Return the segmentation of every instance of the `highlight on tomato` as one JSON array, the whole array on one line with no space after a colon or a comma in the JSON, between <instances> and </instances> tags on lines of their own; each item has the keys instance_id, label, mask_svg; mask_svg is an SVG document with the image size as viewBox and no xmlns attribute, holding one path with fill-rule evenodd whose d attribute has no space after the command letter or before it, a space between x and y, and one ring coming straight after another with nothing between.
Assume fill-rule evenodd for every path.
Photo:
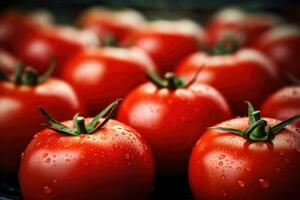
<instances>
[{"instance_id":1,"label":"highlight on tomato","mask_svg":"<svg viewBox=\"0 0 300 200\"><path fill-rule=\"evenodd\" d=\"M102 42L107 37L113 37L117 42L121 42L131 35L134 31L142 26L144 26L145 20L141 13L131 9L114 10L110 10L105 8L99 7L93 7L83 12L83 13L79 18L77 24L82 28L93 31L98 37Z\"/></svg>"},{"instance_id":2,"label":"highlight on tomato","mask_svg":"<svg viewBox=\"0 0 300 200\"><path fill-rule=\"evenodd\" d=\"M193 21L185 19L181 19L179 20L158 20L150 22L140 29L136 31L131 40L131 45L138 47L144 50L153 60L159 68L162 73L168 72L173 70L180 61L192 53L197 51L201 42L204 41L205 33L201 26Z\"/></svg>"},{"instance_id":3,"label":"highlight on tomato","mask_svg":"<svg viewBox=\"0 0 300 200\"><path fill-rule=\"evenodd\" d=\"M197 70L202 67L203 68L197 79L197 82L204 83L212 86L222 93L229 103L236 115L240 115L244 113L243 104L244 99L247 99L252 102L255 106L259 106L268 95L278 88L280 80L278 72L273 63L264 55L255 49L247 48L240 48L234 37L229 36L223 40L216 43L214 48L210 48L194 53L180 63L176 70L176 74L184 77L190 79Z\"/></svg>"},{"instance_id":4,"label":"highlight on tomato","mask_svg":"<svg viewBox=\"0 0 300 200\"><path fill-rule=\"evenodd\" d=\"M261 110L263 116L274 118L274 119L285 120L289 118L289 116L294 115L300 113L300 81L296 79L291 77L295 84L294 85L286 86L278 90L272 94L266 99L262 105ZM300 127L300 120L296 120L293 124L294 126L299 127Z\"/></svg>"},{"instance_id":5,"label":"highlight on tomato","mask_svg":"<svg viewBox=\"0 0 300 200\"><path fill-rule=\"evenodd\" d=\"M277 26L262 35L257 39L253 45L253 47L259 50L271 59L276 65L281 72L282 78L286 80L286 74L291 73L300 80L300 59L299 55L300 51L300 30L299 26L295 25L280 25L282 26Z\"/></svg>"},{"instance_id":6,"label":"highlight on tomato","mask_svg":"<svg viewBox=\"0 0 300 200\"><path fill-rule=\"evenodd\" d=\"M215 89L207 85L185 81L183 78L175 76L173 73L166 73L163 79L154 72L149 77L150 82L145 83L130 92L121 105L117 115L117 119L134 128L148 141L153 151L156 161L156 167L160 175L182 175L187 172L188 160L193 146L198 139L207 127L227 119L231 118L231 110L223 96Z\"/></svg>"},{"instance_id":7,"label":"highlight on tomato","mask_svg":"<svg viewBox=\"0 0 300 200\"><path fill-rule=\"evenodd\" d=\"M78 30L74 28L66 26L57 27L53 26L44 28L33 31L21 38L15 47L15 52L16 56L26 64L31 66L35 68L38 72L42 73L46 71L52 59L55 59L57 63L55 74L57 73L66 60L78 53L86 48L99 46L99 42L96 36L92 32L83 30Z\"/></svg>"},{"instance_id":8,"label":"highlight on tomato","mask_svg":"<svg viewBox=\"0 0 300 200\"><path fill-rule=\"evenodd\" d=\"M102 199L121 200L125 199L140 200L146 199L151 191L154 174L154 163L152 154L150 148L144 139L132 128L116 120L110 119L117 107L119 99L109 105L101 112L93 118L84 118L79 115L75 115L72 120L66 121L61 123L53 119L42 107L41 111L51 125L44 125L46 128L37 133L26 149L21 164L19 175L22 192L25 200L39 200L43 199L54 200L71 200Z\"/></svg>"},{"instance_id":9,"label":"highlight on tomato","mask_svg":"<svg viewBox=\"0 0 300 200\"><path fill-rule=\"evenodd\" d=\"M0 70L8 74L12 74L15 70L15 66L17 65L17 61L18 61L16 57L9 52L5 50L0 48Z\"/></svg>"},{"instance_id":10,"label":"highlight on tomato","mask_svg":"<svg viewBox=\"0 0 300 200\"><path fill-rule=\"evenodd\" d=\"M237 7L227 7L229 8L224 8L217 12L208 23L206 26L207 36L206 42L210 45L214 44L221 39L227 34L230 33L234 35L237 39L241 46L247 46L253 43L255 39L265 32L274 27L282 23L283 21L279 16L272 14L264 12L248 12Z\"/></svg>"},{"instance_id":11,"label":"highlight on tomato","mask_svg":"<svg viewBox=\"0 0 300 200\"><path fill-rule=\"evenodd\" d=\"M120 48L107 47L99 49L87 49L77 54L68 60L62 68L61 73L62 78L73 86L77 93L80 94L85 104L90 115L94 115L104 108L107 104L115 99L124 97L133 89L146 81L145 74L156 69L156 67L150 58L142 51L136 48Z\"/></svg>"},{"instance_id":12,"label":"highlight on tomato","mask_svg":"<svg viewBox=\"0 0 300 200\"><path fill-rule=\"evenodd\" d=\"M0 172L17 172L22 153L35 132L36 132L42 129L39 125L42 121L42 117L39 115L38 108L41 105L54 114L57 115L59 120L64 120L69 119L74 113L85 111L79 99L70 85L61 80L49 77L52 69L51 67L44 75L39 76L33 68L28 67L24 69L23 65L18 65L15 71L14 77L10 77L1 71L0 76L0 146Z\"/></svg>"},{"instance_id":13,"label":"highlight on tomato","mask_svg":"<svg viewBox=\"0 0 300 200\"><path fill-rule=\"evenodd\" d=\"M299 170L300 164L300 137L299 130L289 124L300 118L300 114L283 121L267 118L261 118L259 110L255 111L250 103L248 103L249 112L248 117L236 118L223 122L212 127L204 133L195 146L191 155L189 166L189 181L192 192L196 200L208 200L212 199L217 200L225 199L238 200L257 200L272 199L276 200L287 199L300 199L300 194L298 188L300 181L300 174Z\"/></svg>"}]
</instances>

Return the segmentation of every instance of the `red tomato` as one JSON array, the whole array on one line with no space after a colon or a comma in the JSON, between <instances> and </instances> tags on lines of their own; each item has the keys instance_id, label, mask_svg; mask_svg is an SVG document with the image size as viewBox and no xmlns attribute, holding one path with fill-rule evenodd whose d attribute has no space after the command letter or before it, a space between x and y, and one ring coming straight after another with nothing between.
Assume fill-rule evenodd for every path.
<instances>
[{"instance_id":1,"label":"red tomato","mask_svg":"<svg viewBox=\"0 0 300 200\"><path fill-rule=\"evenodd\" d=\"M145 77L145 73L155 70L155 66L147 55L144 54L141 50L133 48L132 49L112 48L104 48L100 49L88 49L80 53L68 60L62 69L62 77L73 86L76 91L81 95L88 110L89 114L93 115L97 113L110 102L118 98L124 97L128 93L134 88L140 84L146 81Z\"/></svg>"},{"instance_id":2,"label":"red tomato","mask_svg":"<svg viewBox=\"0 0 300 200\"><path fill-rule=\"evenodd\" d=\"M29 34L21 38L19 43L15 48L16 55L21 59L24 63L33 67L39 72L43 72L49 67L52 57L57 61L58 68L62 66L65 61L70 57L87 47L92 46L98 45L98 41L94 34L90 32L83 31L79 31L75 29L68 27L51 27L47 28L41 29L33 31Z\"/></svg>"},{"instance_id":3,"label":"red tomato","mask_svg":"<svg viewBox=\"0 0 300 200\"><path fill-rule=\"evenodd\" d=\"M198 76L197 81L203 83L213 86L223 94L233 109L234 113L239 114L237 115L243 114L243 101L248 100L252 102L257 106L274 90L276 89L279 81L278 72L268 58L253 49L242 49L232 53L221 55L212 55L202 52L198 52L190 56L180 64L177 70L177 75L183 75L188 79L192 76L199 67L203 67L203 69Z\"/></svg>"},{"instance_id":4,"label":"red tomato","mask_svg":"<svg viewBox=\"0 0 300 200\"><path fill-rule=\"evenodd\" d=\"M282 120L286 120L289 116L299 114L300 112L300 87L298 86L287 86L277 91L265 100L262 107L262 113L264 116ZM300 120L297 120L294 124L295 126L300 127Z\"/></svg>"},{"instance_id":5,"label":"red tomato","mask_svg":"<svg viewBox=\"0 0 300 200\"><path fill-rule=\"evenodd\" d=\"M222 95L213 88L209 86L201 84L196 84L189 86L184 86L176 88L163 88L153 83L145 83L134 90L126 97L118 112L117 119L131 126L144 136L149 143L152 149L157 162L157 167L160 174L167 175L182 174L186 173L188 163L188 159L193 146L203 131L209 126L231 117L231 111Z\"/></svg>"},{"instance_id":6,"label":"red tomato","mask_svg":"<svg viewBox=\"0 0 300 200\"><path fill-rule=\"evenodd\" d=\"M223 199L238 200L259 200L270 199L274 200L291 199L300 199L300 194L298 187L300 180L300 159L299 155L300 149L300 135L294 126L288 126L279 130L275 126L281 122L268 118L260 119L260 125L255 129L249 132L249 137L245 136L246 131L243 130L249 130L249 120L246 118L237 118L223 122L216 126L221 127L242 130L241 132L236 134L226 130L209 130L200 138L195 146L191 155L189 167L189 175L190 185L193 194L196 200L219 200ZM273 127L271 134L263 135L270 129L268 126ZM243 137L239 134L245 135Z\"/></svg>"},{"instance_id":7,"label":"red tomato","mask_svg":"<svg viewBox=\"0 0 300 200\"><path fill-rule=\"evenodd\" d=\"M282 76L285 76L287 72L291 73L298 78L300 78L300 59L299 55L300 51L300 28L296 26L290 25L283 25L274 28L267 32L257 39L253 46L264 53L271 59L273 60L276 65L281 71Z\"/></svg>"},{"instance_id":8,"label":"red tomato","mask_svg":"<svg viewBox=\"0 0 300 200\"><path fill-rule=\"evenodd\" d=\"M40 124L43 118L38 111L38 106L42 106L56 115L57 115L59 120L65 120L71 117L75 112L82 111L82 107L74 91L70 85L61 80L50 78L42 83L35 85L19 85L6 81L0 81L0 118L1 116L0 125L0 172L16 172L19 167L19 162L23 151L35 132L41 130Z\"/></svg>"},{"instance_id":9,"label":"red tomato","mask_svg":"<svg viewBox=\"0 0 300 200\"><path fill-rule=\"evenodd\" d=\"M201 27L194 22L187 20L169 21L160 20L149 23L147 27L143 28L135 33L133 39L132 43L133 45L141 48L147 52L154 61L159 68L162 73L172 71L180 61L192 53L198 50L199 43L202 37L204 39L204 33Z\"/></svg>"},{"instance_id":10,"label":"red tomato","mask_svg":"<svg viewBox=\"0 0 300 200\"><path fill-rule=\"evenodd\" d=\"M11 54L5 50L0 48L0 70L1 70L9 74L12 74L15 69L16 63L17 65L17 59Z\"/></svg>"},{"instance_id":11,"label":"red tomato","mask_svg":"<svg viewBox=\"0 0 300 200\"><path fill-rule=\"evenodd\" d=\"M217 41L223 38L225 34L229 32L233 34L239 41L241 45L246 45L250 44L259 36L266 31L278 24L282 21L279 17L268 13L248 13L244 12L239 9L235 8L228 8L222 10L215 14L211 21L208 24L206 28L208 35L207 41L209 44L213 44Z\"/></svg>"},{"instance_id":12,"label":"red tomato","mask_svg":"<svg viewBox=\"0 0 300 200\"><path fill-rule=\"evenodd\" d=\"M0 17L0 47L12 51L13 49L14 44L24 35L25 35L34 30L41 27L47 26L50 24L51 20L38 20L38 16L29 14L23 14L12 10L10 11L4 12Z\"/></svg>"},{"instance_id":13,"label":"red tomato","mask_svg":"<svg viewBox=\"0 0 300 200\"><path fill-rule=\"evenodd\" d=\"M151 151L145 140L133 129L115 120L110 119L103 127L92 132L87 135L80 131L75 135L71 135L61 134L49 129L45 129L36 134L26 150L21 163L20 174L20 183L23 195L25 200L96 200L100 199L111 200L121 200L125 199L140 200L146 199L151 190L154 176L154 163ZM72 127L72 120L62 123L68 127ZM86 119L82 118L84 123L91 122L90 118ZM95 121L102 124L104 119L102 118Z\"/></svg>"},{"instance_id":14,"label":"red tomato","mask_svg":"<svg viewBox=\"0 0 300 200\"><path fill-rule=\"evenodd\" d=\"M144 19L142 15L136 11L128 9L120 10L112 11L114 10L109 10L99 7L96 7L89 9L83 13L78 22L79 26L92 31L95 32L100 39L104 39L107 36L111 36L115 38L119 42L131 35L133 31L140 27L144 25Z\"/></svg>"}]
</instances>

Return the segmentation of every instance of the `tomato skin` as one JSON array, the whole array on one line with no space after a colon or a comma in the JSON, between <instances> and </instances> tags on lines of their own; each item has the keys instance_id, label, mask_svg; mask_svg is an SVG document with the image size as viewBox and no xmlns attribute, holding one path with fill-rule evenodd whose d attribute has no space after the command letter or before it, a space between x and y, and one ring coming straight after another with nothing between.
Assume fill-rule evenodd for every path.
<instances>
[{"instance_id":1,"label":"tomato skin","mask_svg":"<svg viewBox=\"0 0 300 200\"><path fill-rule=\"evenodd\" d=\"M8 82L0 82L0 115L1 119L0 126L0 172L17 172L21 155L29 141L30 141L34 133L42 129L40 125L43 121L43 117L38 110L38 106L42 106L57 116L59 120L64 120L70 118L74 114L78 112L84 112L82 105L72 88L66 83L57 79L50 79L45 82L37 86L32 87L30 86L17 86Z\"/></svg>"},{"instance_id":2,"label":"tomato skin","mask_svg":"<svg viewBox=\"0 0 300 200\"><path fill-rule=\"evenodd\" d=\"M273 27L274 27L282 22L282 19L277 16L273 15L269 13L247 13L235 8L228 8L222 10L215 14L211 21L207 24L206 29L207 33L207 41L209 45L215 44L218 40L223 38L228 31L232 33L236 38L239 42L241 46L246 46L252 44L255 40L259 36Z\"/></svg>"},{"instance_id":3,"label":"tomato skin","mask_svg":"<svg viewBox=\"0 0 300 200\"><path fill-rule=\"evenodd\" d=\"M294 75L295 77L300 78L300 68L299 70L300 60L299 56L300 50L300 28L296 26L290 25L283 25L274 28L267 32L257 39L253 45L254 48L256 48L268 56L276 65L281 72L283 78L286 78L286 73L288 72Z\"/></svg>"},{"instance_id":4,"label":"tomato skin","mask_svg":"<svg viewBox=\"0 0 300 200\"><path fill-rule=\"evenodd\" d=\"M17 63L17 58L13 55L7 51L3 49L0 48L0 70L1 70L6 73L8 74L12 74L15 70L15 67Z\"/></svg>"},{"instance_id":5,"label":"tomato skin","mask_svg":"<svg viewBox=\"0 0 300 200\"><path fill-rule=\"evenodd\" d=\"M115 120L111 120L101 129L89 135L82 134L78 136L68 136L57 133L51 130L46 129L37 134L27 148L23 157L20 172L20 183L25 200L56 200L60 199L69 200L92 200L105 199L109 200L126 199L134 199L138 200L146 199L151 189L154 176L154 163L151 151L144 139L133 129ZM64 124L71 127L73 122L69 121Z\"/></svg>"},{"instance_id":6,"label":"tomato skin","mask_svg":"<svg viewBox=\"0 0 300 200\"><path fill-rule=\"evenodd\" d=\"M82 14L78 21L79 26L86 29L93 31L97 34L98 38L103 39L108 35L112 36L119 42L121 42L131 35L135 30L144 25L144 18L141 14L134 10L128 9L121 10L117 11L108 10L100 7L95 7L90 9L89 9Z\"/></svg>"},{"instance_id":7,"label":"tomato skin","mask_svg":"<svg viewBox=\"0 0 300 200\"><path fill-rule=\"evenodd\" d=\"M132 39L133 40L132 45L136 46L146 51L156 64L159 68L162 73L168 72L173 70L180 61L192 53L196 52L199 48L199 43L204 36L204 33L201 27L188 20L168 21L161 20L153 22L149 26L139 30L134 35Z\"/></svg>"},{"instance_id":8,"label":"tomato skin","mask_svg":"<svg viewBox=\"0 0 300 200\"><path fill-rule=\"evenodd\" d=\"M159 173L164 175L185 174L187 168L189 155L193 146L203 131L209 126L217 122L227 119L231 117L231 112L224 98L214 89L208 86L200 84L193 85L185 89L178 89L174 91L166 89L161 89L151 83L145 83L134 90L126 97L120 107L117 115L117 119L131 126L140 132L146 139L149 143L152 149L157 162L157 168Z\"/></svg>"},{"instance_id":9,"label":"tomato skin","mask_svg":"<svg viewBox=\"0 0 300 200\"><path fill-rule=\"evenodd\" d=\"M197 79L198 82L204 83L213 86L223 94L231 106L235 114L239 115L244 114L244 101L247 100L252 102L256 106L260 105L264 99L267 96L278 87L279 79L278 73L276 67L263 55L253 49L241 49L235 53L227 55L212 55L202 52L198 52L190 56L181 63L176 70L177 75L184 76L188 79L194 76L199 67L203 67Z\"/></svg>"},{"instance_id":10,"label":"tomato skin","mask_svg":"<svg viewBox=\"0 0 300 200\"><path fill-rule=\"evenodd\" d=\"M18 58L28 65L34 67L40 74L46 71L51 63L51 59L54 58L57 64L56 71L61 67L66 60L74 55L80 51L88 47L85 41L81 41L81 32L67 27L50 27L48 28L40 29L32 32L21 38L19 42L15 47L15 52ZM96 45L98 41L95 40L94 35L90 35L90 40L94 41L94 45Z\"/></svg>"},{"instance_id":11,"label":"tomato skin","mask_svg":"<svg viewBox=\"0 0 300 200\"><path fill-rule=\"evenodd\" d=\"M298 86L288 86L283 88L282 88L274 93L264 101L261 111L263 116L269 117L282 120L286 120L287 119L291 116L296 115L300 113L300 87ZM298 120L293 123L294 126L299 127L300 127L300 120Z\"/></svg>"},{"instance_id":12,"label":"tomato skin","mask_svg":"<svg viewBox=\"0 0 300 200\"><path fill-rule=\"evenodd\" d=\"M150 58L141 51L137 49L107 48L103 48L101 49L88 49L81 52L67 61L62 70L61 76L74 87L77 93L81 95L90 115L95 115L103 108L116 99L123 97L138 85L146 81L145 73L156 69Z\"/></svg>"},{"instance_id":13,"label":"tomato skin","mask_svg":"<svg viewBox=\"0 0 300 200\"><path fill-rule=\"evenodd\" d=\"M300 164L299 152L300 146L300 135L293 126L288 126L279 132L271 142L258 142L252 143L241 137L232 133L213 130L208 130L199 140L195 146L191 155L189 167L189 177L190 185L195 199L207 200L212 199L216 200L223 199L238 200L242 199L247 200L255 200L272 199L276 200L289 199L300 199L300 194L297 189L300 182L299 170ZM228 127L242 130L248 127L248 118L236 118L217 125L223 127ZM266 119L271 126L278 124L280 121L272 119Z\"/></svg>"}]
</instances>

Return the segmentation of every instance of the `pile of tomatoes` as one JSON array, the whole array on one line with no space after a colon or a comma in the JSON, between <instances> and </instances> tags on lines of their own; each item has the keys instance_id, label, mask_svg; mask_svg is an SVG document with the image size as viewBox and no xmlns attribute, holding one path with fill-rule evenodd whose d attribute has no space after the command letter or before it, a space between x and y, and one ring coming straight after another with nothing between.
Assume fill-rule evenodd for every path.
<instances>
[{"instance_id":1,"label":"pile of tomatoes","mask_svg":"<svg viewBox=\"0 0 300 200\"><path fill-rule=\"evenodd\" d=\"M186 178L194 198L198 200L213 200L224 199L235 200L300 199L300 192L296 189L300 183L300 55L300 28L277 15L266 13L250 13L237 8L227 8L216 12L204 26L190 19L148 21L141 13L130 9L112 10L97 7L86 10L80 15L73 26L56 25L51 14L43 12L22 12L8 10L0 15L0 174L18 174L22 195L25 200L119 200L123 199L138 200L147 199L153 191L153 182L160 177L170 178L180 176Z\"/></svg>"}]
</instances>

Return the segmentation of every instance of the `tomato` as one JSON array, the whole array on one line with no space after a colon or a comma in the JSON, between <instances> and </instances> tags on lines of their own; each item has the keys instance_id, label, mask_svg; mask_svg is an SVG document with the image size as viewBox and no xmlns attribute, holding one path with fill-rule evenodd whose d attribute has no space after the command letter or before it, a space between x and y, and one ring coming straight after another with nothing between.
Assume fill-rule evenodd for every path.
<instances>
[{"instance_id":1,"label":"tomato","mask_svg":"<svg viewBox=\"0 0 300 200\"><path fill-rule=\"evenodd\" d=\"M65 120L70 118L74 113L84 111L80 102L74 91L68 83L58 79L50 78L44 81L36 82L37 75L32 75L33 71L28 69L24 73L22 80L20 80L21 76L15 80L19 82L17 83L6 81L0 81L0 115L1 119L0 124L0 172L17 172L21 155L34 133L41 130L40 124L43 118L38 111L38 106L42 106L53 113L57 115L59 120Z\"/></svg>"},{"instance_id":2,"label":"tomato","mask_svg":"<svg viewBox=\"0 0 300 200\"><path fill-rule=\"evenodd\" d=\"M252 119L245 117L232 119L218 124L215 128L204 133L195 146L191 155L189 166L189 179L192 192L196 200L219 200L223 199L238 200L255 200L272 199L276 200L289 199L300 199L300 194L298 187L300 180L300 159L299 155L300 149L300 134L294 126L285 126L300 117L299 115L294 117L287 121L283 122L274 119L266 118L261 119L259 116L259 111L251 112Z\"/></svg>"},{"instance_id":3,"label":"tomato","mask_svg":"<svg viewBox=\"0 0 300 200\"><path fill-rule=\"evenodd\" d=\"M267 32L257 39L253 46L265 54L271 59L273 60L276 65L280 70L283 77L284 78L287 72L292 74L298 78L300 78L300 68L299 70L300 60L299 56L300 50L300 29L298 26L288 25L281 25L283 26L278 26L274 28Z\"/></svg>"},{"instance_id":4,"label":"tomato","mask_svg":"<svg viewBox=\"0 0 300 200\"><path fill-rule=\"evenodd\" d=\"M82 98L88 110L89 114L93 115L97 113L110 102L117 98L123 97L138 85L146 81L145 74L155 69L155 67L151 60L145 53L138 49L134 48L130 49L116 48L110 48L97 49L88 49L81 52L68 60L62 69L62 74L63 79L70 83Z\"/></svg>"},{"instance_id":5,"label":"tomato","mask_svg":"<svg viewBox=\"0 0 300 200\"><path fill-rule=\"evenodd\" d=\"M159 68L162 73L170 71L174 69L179 62L190 54L198 50L199 43L204 37L204 32L200 26L194 22L189 20L168 21L164 20L158 20L148 24L145 28L142 28L135 33L132 39L132 45L139 47L146 51L154 61Z\"/></svg>"},{"instance_id":6,"label":"tomato","mask_svg":"<svg viewBox=\"0 0 300 200\"><path fill-rule=\"evenodd\" d=\"M147 82L131 92L124 100L117 115L117 119L133 127L148 141L152 149L157 162L157 166L158 172L162 175L170 175L185 174L187 168L189 156L193 146L202 133L207 127L231 117L231 111L222 95L213 88L209 86L201 84L194 84L190 85L184 82L173 74L167 73L165 79L160 81L164 84Z\"/></svg>"},{"instance_id":7,"label":"tomato","mask_svg":"<svg viewBox=\"0 0 300 200\"><path fill-rule=\"evenodd\" d=\"M105 119L98 116L94 118L95 125L89 126L93 122L91 118L85 119L79 116L74 117L75 124L73 126L71 121L62 122L65 126L78 128L66 128L50 130L51 129L45 129L36 134L24 153L19 174L22 192L25 200L56 200L60 199L69 200L96 200L100 199L119 200L125 199L140 200L146 199L151 189L154 176L154 163L151 151L145 140L134 130L130 127L115 120L109 119L111 112Z\"/></svg>"},{"instance_id":8,"label":"tomato","mask_svg":"<svg viewBox=\"0 0 300 200\"><path fill-rule=\"evenodd\" d=\"M34 30L41 27L48 26L51 22L51 20L49 19L42 20L38 20L40 15L29 14L19 13L13 10L11 10L3 13L0 17L0 47L5 49L8 50L12 51L14 45L22 36L27 34L33 30Z\"/></svg>"},{"instance_id":9,"label":"tomato","mask_svg":"<svg viewBox=\"0 0 300 200\"><path fill-rule=\"evenodd\" d=\"M282 88L274 93L264 101L264 102L261 109L264 116L282 120L286 120L290 115L295 115L300 113L300 87L298 86L287 86L283 88ZM300 127L300 120L297 120L292 124L298 127Z\"/></svg>"},{"instance_id":10,"label":"tomato","mask_svg":"<svg viewBox=\"0 0 300 200\"><path fill-rule=\"evenodd\" d=\"M228 8L217 12L214 16L209 22L206 27L207 33L207 41L209 44L213 44L220 39L221 39L229 32L235 36L239 41L242 46L250 44L260 35L266 31L277 25L283 21L277 16L273 15L269 13L248 13L239 9L235 8Z\"/></svg>"},{"instance_id":11,"label":"tomato","mask_svg":"<svg viewBox=\"0 0 300 200\"><path fill-rule=\"evenodd\" d=\"M133 31L140 27L144 25L144 18L141 14L134 10L129 9L119 10L110 10L99 7L93 7L93 8L86 10L81 16L78 21L79 26L92 31L95 32L100 39L104 39L108 36L114 37L116 40L120 42L132 34Z\"/></svg>"},{"instance_id":12,"label":"tomato","mask_svg":"<svg viewBox=\"0 0 300 200\"><path fill-rule=\"evenodd\" d=\"M13 54L12 56L12 54L5 50L0 48L0 70L1 70L9 74L11 74L15 69L16 63L17 65L17 60Z\"/></svg>"},{"instance_id":13,"label":"tomato","mask_svg":"<svg viewBox=\"0 0 300 200\"><path fill-rule=\"evenodd\" d=\"M278 72L269 59L254 49L241 49L234 52L226 52L223 54L213 54L202 52L198 52L190 56L180 63L176 71L177 75L182 75L189 79L199 67L203 67L197 79L198 82L204 83L213 86L223 94L231 106L235 114L239 115L243 114L243 101L248 100L252 102L257 106L274 90L276 89L279 81Z\"/></svg>"},{"instance_id":14,"label":"tomato","mask_svg":"<svg viewBox=\"0 0 300 200\"><path fill-rule=\"evenodd\" d=\"M80 51L88 47L98 45L98 41L96 37L93 33L84 31L80 31L73 28L67 27L49 27L34 31L21 38L15 49L16 54L19 59L26 64L31 66L35 68L38 72L44 72L49 66L52 59L55 59L57 63L57 68L60 68L67 59L75 54Z\"/></svg>"}]
</instances>

